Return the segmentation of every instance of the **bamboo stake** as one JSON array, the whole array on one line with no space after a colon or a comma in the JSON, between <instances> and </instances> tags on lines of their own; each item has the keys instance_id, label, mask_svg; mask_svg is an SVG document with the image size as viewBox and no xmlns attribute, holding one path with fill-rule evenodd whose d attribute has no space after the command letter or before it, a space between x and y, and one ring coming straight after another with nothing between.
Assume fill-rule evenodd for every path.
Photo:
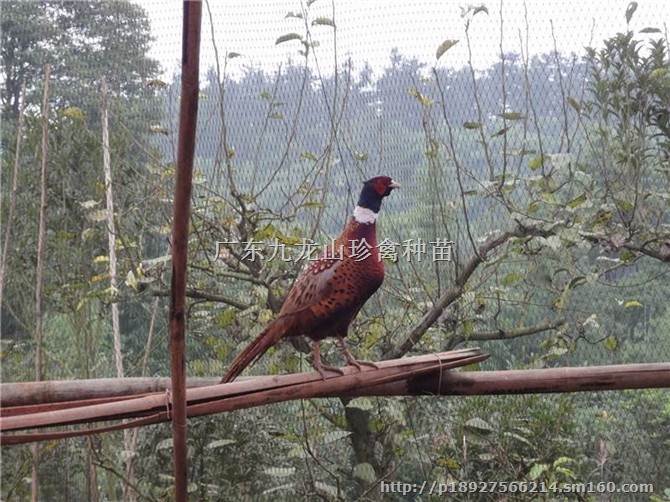
<instances>
[{"instance_id":1,"label":"bamboo stake","mask_svg":"<svg viewBox=\"0 0 670 502\"><path fill-rule=\"evenodd\" d=\"M192 187L192 175L196 137L199 84L199 58L202 5L199 1L184 1L183 8L182 65L180 115L178 138L177 167L172 235L172 275L169 328L170 339L172 392L173 468L175 483L174 500L180 502L187 501L187 430L185 372L185 308L186 274L190 212L190 202Z\"/></svg>"},{"instance_id":2,"label":"bamboo stake","mask_svg":"<svg viewBox=\"0 0 670 502\"><path fill-rule=\"evenodd\" d=\"M189 417L217 413L289 400L321 397L398 396L462 395L594 391L670 387L670 363L662 363L528 370L451 372L450 368L479 361L487 357L474 350L469 353L457 352L382 362L379 369L365 369L360 373L350 368L345 368L345 375L322 380L317 373L248 378L224 385L213 385L191 389L187 392ZM170 420L169 395L164 393L130 398L116 397L117 401L101 406L84 406L80 401L78 409L66 409L59 411L44 411L30 415L4 415L0 419L1 443L7 445L85 435L142 426ZM56 425L62 425L140 416L131 422L95 429L61 431L35 434L7 434L7 432ZM204 378L198 384L208 383Z\"/></svg>"},{"instance_id":3,"label":"bamboo stake","mask_svg":"<svg viewBox=\"0 0 670 502\"><path fill-rule=\"evenodd\" d=\"M381 362L378 369L366 368L360 371L351 367L343 367L344 374L324 379L316 372L246 379L227 384L220 384L189 389L188 394L189 416L196 416L251 407L294 399L301 399L327 395L338 395L399 380L404 380L424 374L452 368L480 361L487 357L476 348ZM140 397L134 396L123 400L59 410L52 409L22 415L4 414L0 418L0 431L4 432L59 425L69 425L124 418L130 418L161 414L164 421L175 407L168 393L162 392Z\"/></svg>"},{"instance_id":4,"label":"bamboo stake","mask_svg":"<svg viewBox=\"0 0 670 502\"><path fill-rule=\"evenodd\" d=\"M21 150L24 131L26 102L24 94L25 88L22 84L20 94L20 103L18 121L17 134L15 146L15 153L13 167L12 182L9 195L7 219L5 226L5 232L0 261L0 310L2 309L4 292L5 276L7 268L7 263L9 255L9 249L11 241L11 234L13 225L16 206L16 195L18 188L18 177L21 161ZM0 318L0 333L2 332L1 327L1 315Z\"/></svg>"}]
</instances>

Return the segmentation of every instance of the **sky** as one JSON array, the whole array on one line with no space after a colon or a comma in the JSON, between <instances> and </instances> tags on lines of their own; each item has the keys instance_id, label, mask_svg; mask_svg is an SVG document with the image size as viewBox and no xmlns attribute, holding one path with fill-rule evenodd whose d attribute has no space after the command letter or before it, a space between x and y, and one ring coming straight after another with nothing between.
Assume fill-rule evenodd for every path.
<instances>
[{"instance_id":1,"label":"sky","mask_svg":"<svg viewBox=\"0 0 670 502\"><path fill-rule=\"evenodd\" d=\"M337 30L325 25L310 26L312 37L320 43L314 52L320 68L326 75L332 73L335 59L333 47L337 47L337 61L340 66L350 57L358 70L368 61L378 77L389 63L391 48L397 48L404 57L415 57L431 66L459 68L468 63L468 47L461 7L468 5L467 1L437 0L316 0L307 9L308 18L313 20L319 17L334 19ZM603 39L628 29L638 31L646 27L656 27L667 33L670 22L670 0L641 0L628 28L625 15L629 0L497 0L483 3L488 9L488 14L480 13L471 20L469 32L473 66L481 71L497 61L502 46L503 52L547 53L556 47L565 54L576 53L581 56L585 46L601 46ZM300 61L301 42L291 41L276 45L277 38L288 33L306 34L303 19L286 18L286 14L303 12L306 2L298 0L256 0L234 1L210 0L211 19L206 5L203 6L201 65L204 71L215 62L212 38L215 42L221 55L234 51L242 56L229 60L228 72L239 76L247 66L257 66L271 72L290 59ZM153 0L133 0L148 10L155 39L151 55L160 61L168 76L178 69L181 52L182 3L177 1ZM460 41L436 61L436 51L442 42L449 39Z\"/></svg>"}]
</instances>

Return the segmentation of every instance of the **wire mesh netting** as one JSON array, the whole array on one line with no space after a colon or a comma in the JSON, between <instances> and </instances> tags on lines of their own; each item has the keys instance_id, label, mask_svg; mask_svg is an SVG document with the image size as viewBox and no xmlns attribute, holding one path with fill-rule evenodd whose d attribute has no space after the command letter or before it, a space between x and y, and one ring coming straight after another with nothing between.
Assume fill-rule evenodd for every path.
<instances>
[{"instance_id":1,"label":"wire mesh netting","mask_svg":"<svg viewBox=\"0 0 670 502\"><path fill-rule=\"evenodd\" d=\"M388 174L403 186L384 200L377 227L386 269L386 280L351 325L348 338L355 356L372 361L477 346L491 356L472 371L663 362L670 360L668 325L670 86L667 27L670 8L665 2L505 2L462 7L450 2L369 3L320 1L204 3L199 109L189 251L187 370L190 377L221 375L235 355L273 319L297 274L340 230L356 204L362 180ZM40 2L2 2L3 116L2 141L2 381L8 382L111 377L169 374L167 319L170 279L169 241L179 113L182 5L147 0L140 2ZM325 399L293 402L189 420L189 489L194 500L257 499L262 496L355 500L460 499L670 500L670 395L664 388L608 393L450 397ZM170 427L160 426L43 444L39 454L39 491L44 500L153 500L169 496L172 484ZM29 496L33 455L27 446L3 449L2 499L18 501ZM279 343L248 371L253 374L310 371L307 346ZM324 359L343 364L335 343L323 343ZM112 182L104 180L104 135L108 135ZM40 231L40 180L45 179L45 229ZM110 89L106 100L101 95L103 77ZM43 296L36 314L36 288Z\"/></svg>"}]
</instances>

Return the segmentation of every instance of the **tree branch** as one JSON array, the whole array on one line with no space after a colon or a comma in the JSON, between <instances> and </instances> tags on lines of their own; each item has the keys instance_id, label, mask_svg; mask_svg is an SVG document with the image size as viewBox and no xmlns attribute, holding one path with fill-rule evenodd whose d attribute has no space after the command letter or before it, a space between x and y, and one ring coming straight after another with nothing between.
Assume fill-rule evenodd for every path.
<instances>
[{"instance_id":1,"label":"tree branch","mask_svg":"<svg viewBox=\"0 0 670 502\"><path fill-rule=\"evenodd\" d=\"M539 226L529 226L517 221L517 225L514 230L505 232L486 241L458 272L453 286L446 291L423 316L419 322L410 332L403 342L395 349L384 355L384 358L396 359L405 355L419 342L425 333L439 318L443 314L444 310L461 296L468 281L479 266L486 261L489 253L503 245L510 239L516 237L533 237L538 236L547 237L555 234L555 228L565 223L558 221L549 228L543 228Z\"/></svg>"},{"instance_id":2,"label":"tree branch","mask_svg":"<svg viewBox=\"0 0 670 502\"><path fill-rule=\"evenodd\" d=\"M475 332L468 336L460 336L456 338L458 342L463 341L486 341L512 339L531 335L559 328L566 323L565 317L553 320L547 321L539 324L508 330L499 329L494 331L484 332Z\"/></svg>"},{"instance_id":3,"label":"tree branch","mask_svg":"<svg viewBox=\"0 0 670 502\"><path fill-rule=\"evenodd\" d=\"M201 299L226 304L241 310L245 310L251 307L249 305L238 301L229 297L212 293L202 291L191 288L186 290L186 296L195 299ZM150 292L152 296L161 297L170 297L170 290L160 289L162 290L151 290Z\"/></svg>"}]
</instances>

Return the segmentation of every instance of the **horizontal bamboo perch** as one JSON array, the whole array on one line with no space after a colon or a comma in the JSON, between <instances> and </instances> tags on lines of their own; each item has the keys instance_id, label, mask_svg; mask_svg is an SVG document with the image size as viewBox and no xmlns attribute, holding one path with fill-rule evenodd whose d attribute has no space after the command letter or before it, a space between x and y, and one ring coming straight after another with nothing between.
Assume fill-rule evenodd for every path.
<instances>
[{"instance_id":1,"label":"horizontal bamboo perch","mask_svg":"<svg viewBox=\"0 0 670 502\"><path fill-rule=\"evenodd\" d=\"M392 382L482 361L488 357L478 349L465 349L450 352L378 362L378 369L367 367L360 371L351 367L343 368L343 375L335 375L324 380L319 373L314 372L241 380L229 384L192 388L187 391L188 413L190 417L217 413L289 400L338 395L371 386L380 386ZM0 419L1 444L11 444L79 435L101 431L69 431L21 436L9 435L5 432L37 428L133 418L139 418L139 420L114 426L105 430L140 426L170 420L171 396L166 390L158 393L92 400L80 400L24 406L3 407Z\"/></svg>"},{"instance_id":2,"label":"horizontal bamboo perch","mask_svg":"<svg viewBox=\"0 0 670 502\"><path fill-rule=\"evenodd\" d=\"M467 350L382 362L378 370L365 368L361 373L348 368L344 375L321 380L316 373L242 379L228 385L212 385L217 379L196 379L189 381L190 388L187 392L189 417L301 398L345 396L392 396L436 394L445 395L466 395L594 391L670 387L670 363L661 363L524 370L450 372L449 368L482 360L486 357L476 350ZM24 386L37 384L2 384L2 418L0 422L3 445L72 436L115 429L120 425L89 431L68 431L40 434L15 435L3 434L8 431L125 418L143 417L127 425L131 427L168 420L169 397L162 386L170 382L159 379L125 379L108 381L129 385L107 386L107 391L101 390L100 381L66 382L42 382L40 397L50 396L51 400L68 399L70 386L79 383L79 396L84 396L82 383L89 382L93 391L85 396L97 398L92 401L63 401L59 403L5 407L7 402L16 402L14 392L20 388L25 392L29 390ZM164 392L142 395L159 389ZM106 404L96 404L106 400Z\"/></svg>"},{"instance_id":3,"label":"horizontal bamboo perch","mask_svg":"<svg viewBox=\"0 0 670 502\"><path fill-rule=\"evenodd\" d=\"M442 376L441 395L467 395L533 393L552 393L670 387L670 363L643 363L637 364L577 367L567 367L525 370L449 372ZM0 384L0 408L56 403L66 401L96 400L104 402L120 397L163 392L170 389L170 378L161 377L157 378L111 378L79 380L8 383ZM408 381L400 381L396 385L386 384L382 387L366 387L363 395L422 395L436 392L435 382L439 380L436 374L425 378L414 378ZM220 377L187 378L187 388L196 388L219 384ZM261 377L242 377L237 381L253 381ZM355 390L345 395L357 395Z\"/></svg>"}]
</instances>

